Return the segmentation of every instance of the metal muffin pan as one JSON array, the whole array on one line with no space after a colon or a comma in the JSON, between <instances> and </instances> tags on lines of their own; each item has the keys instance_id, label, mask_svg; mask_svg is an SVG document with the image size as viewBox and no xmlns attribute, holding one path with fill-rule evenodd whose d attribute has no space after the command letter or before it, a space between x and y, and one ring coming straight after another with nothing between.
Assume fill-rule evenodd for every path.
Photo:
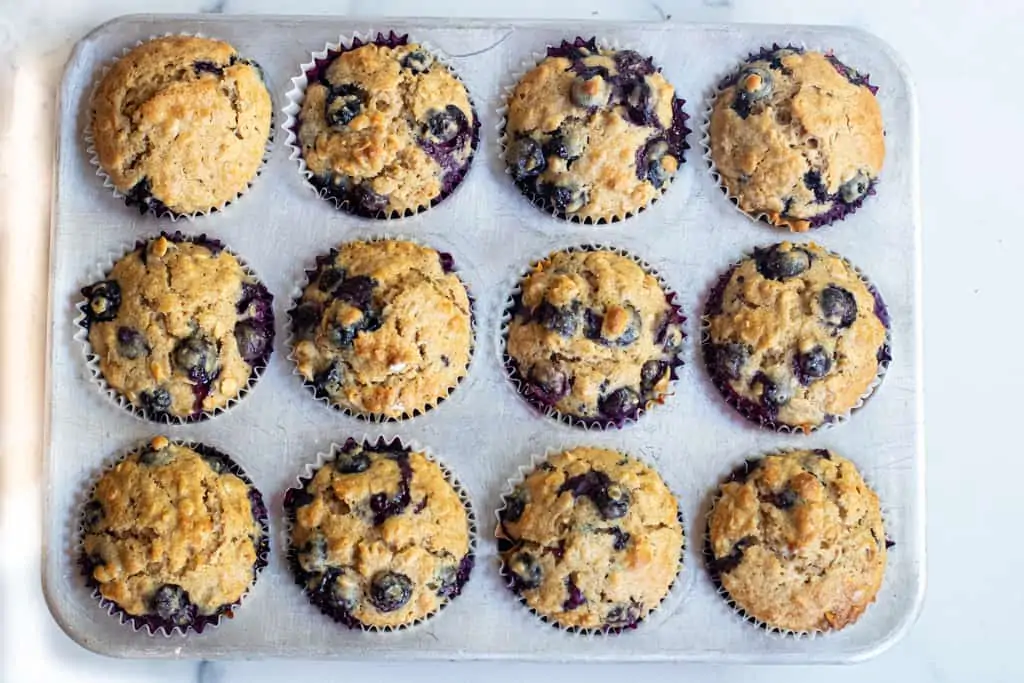
<instances>
[{"instance_id":1,"label":"metal muffin pan","mask_svg":"<svg viewBox=\"0 0 1024 683\"><path fill-rule=\"evenodd\" d=\"M204 658L259 657L765 662L843 662L864 659L882 651L906 633L919 611L924 591L924 465L921 375L921 262L916 114L913 89L901 60L878 39L857 30L837 27L418 20L153 15L119 18L96 29L75 46L60 89L52 230L46 476L43 579L48 604L57 622L76 642L96 652L123 657ZM278 130L270 158L249 192L223 212L177 223L138 214L106 190L88 161L83 136L91 90L102 66L138 41L166 33L198 33L227 40L262 65L280 122L293 75L326 43L390 29L429 44L453 64L470 89L482 121L480 148L465 182L441 204L412 218L381 222L342 214L307 187ZM692 133L685 163L665 195L645 212L609 226L585 226L554 219L529 204L506 175L496 149L503 89L544 46L580 35L652 55L687 104L692 129L699 131L707 94L747 53L776 42L834 51L843 61L872 76L884 114L888 152L877 195L845 221L801 235L791 235L745 218L725 199L700 155L699 132ZM101 610L74 563L75 513L90 479L108 458L154 434L205 442L228 453L242 465L266 498L271 517L271 562L234 618L203 634L169 638L131 631ZM366 633L337 627L306 601L286 568L281 501L285 490L332 443L365 436L399 436L407 443L427 446L450 467L469 492L480 523L478 563L463 594L433 620L397 633ZM269 367L245 401L207 423L169 427L143 422L113 405L91 380L74 323L79 288L95 277L98 266L133 242L171 228L218 238L254 267L274 295L278 333ZM689 542L679 591L634 631L615 636L581 637L545 625L521 605L500 579L492 524L502 488L533 455L581 443L617 448L652 462L679 497ZM806 436L760 430L727 407L707 377L700 354L700 316L708 291L722 271L747 250L783 239L812 240L849 258L877 284L891 312L893 361L880 389L847 423ZM316 255L345 240L383 235L408 236L452 254L476 301L477 343L468 377L441 406L412 420L378 425L339 414L314 401L287 359L285 320L291 294ZM744 458L785 446L829 447L856 462L883 502L888 535L894 542L882 591L859 622L837 633L802 639L771 634L742 621L716 592L700 557L707 505L719 480ZM668 281L687 315L684 365L667 401L622 430L590 431L559 424L528 407L504 376L499 330L501 312L517 278L529 262L559 248L589 242L618 246L647 261Z\"/></svg>"}]
</instances>

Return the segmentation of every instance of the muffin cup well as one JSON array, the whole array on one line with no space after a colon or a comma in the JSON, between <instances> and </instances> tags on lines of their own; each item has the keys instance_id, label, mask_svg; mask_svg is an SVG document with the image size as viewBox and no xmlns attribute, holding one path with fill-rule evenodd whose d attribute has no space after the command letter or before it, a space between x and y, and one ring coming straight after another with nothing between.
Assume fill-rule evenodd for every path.
<instances>
[{"instance_id":1,"label":"muffin cup well","mask_svg":"<svg viewBox=\"0 0 1024 683\"><path fill-rule=\"evenodd\" d=\"M148 444L148 440L117 456L108 459L96 470L88 483L84 483L74 510L74 551L79 569L91 593L90 597L98 602L100 607L136 632L144 631L151 636L159 634L170 637L176 634L182 636L192 632L200 634L209 629L219 627L224 617L233 618L235 612L247 598L261 571L268 565L269 551L269 530L268 513L262 495L242 468L229 456L219 449L191 440L169 439L170 443L188 448L196 452L205 459L216 461L227 471L241 479L249 488L248 494L253 516L260 530L259 538L256 544L256 556L253 579L249 589L235 602L222 606L213 615L197 615L189 625L182 626L153 615L131 615L115 602L102 597L98 584L92 576L92 566L84 551L84 539L86 532L84 521L85 507L92 498L99 479L105 472Z\"/></svg>"},{"instance_id":2,"label":"muffin cup well","mask_svg":"<svg viewBox=\"0 0 1024 683\"><path fill-rule=\"evenodd\" d=\"M282 111L286 120L280 125L285 134L285 144L289 151L289 159L297 162L298 170L306 185L320 198L331 202L336 209L366 218L388 220L412 216L423 212L437 205L453 193L463 181L471 168L479 143L480 121L471 91L466 86L466 91L474 118L471 130L470 152L465 164L445 177L441 193L427 204L401 212L370 211L352 203L347 195L340 194L328 185L318 181L313 173L307 168L298 139L299 118L307 86L341 54L370 44L393 48L409 44L409 34L397 35L393 30L387 33L369 31L365 34L354 33L347 41L342 37L335 43L327 43L322 50L312 53L309 61L299 65L299 75L291 79L293 88L286 93L287 104ZM465 84L453 66L440 57L440 52L429 43L417 41L436 61L465 87Z\"/></svg>"},{"instance_id":3,"label":"muffin cup well","mask_svg":"<svg viewBox=\"0 0 1024 683\"><path fill-rule=\"evenodd\" d=\"M625 220L642 212L656 203L675 181L685 161L685 151L691 147L685 138L693 131L685 124L690 117L684 109L686 101L678 96L673 99L673 123L667 133L673 154L677 159L680 167L647 204L634 210L606 218L582 218L552 209L546 199L538 195L530 188L514 179L505 158L509 141L507 130L508 103L517 85L525 75L549 57L565 56L571 49L583 47L593 50L600 49L620 50L625 48L617 43L598 42L596 36L587 40L578 36L572 41L563 40L559 46L549 45L544 53L534 52L529 59L523 60L504 82L501 88L502 95L500 104L496 111L498 122L496 129L498 145L498 153L503 170L518 190L529 202L542 211L562 220L585 225L604 225Z\"/></svg>"},{"instance_id":4,"label":"muffin cup well","mask_svg":"<svg viewBox=\"0 0 1024 683\"><path fill-rule=\"evenodd\" d=\"M866 275L856 266L839 254L829 251L830 255L840 259L855 272L871 293L875 302L874 313L886 329L885 340L877 352L878 370L875 378L850 410L840 415L829 415L823 423L809 428L804 428L776 421L762 406L741 396L729 385L728 380L714 369L710 355L712 346L709 319L713 309L719 308L726 287L736 268L744 261L755 256L752 250L745 253L722 273L711 288L705 303L700 323L701 347L704 367L710 380L718 390L725 402L745 418L763 428L781 433L810 434L846 422L854 412L862 407L881 384L892 358L891 345L891 329L888 311L879 291Z\"/></svg>"},{"instance_id":5,"label":"muffin cup well","mask_svg":"<svg viewBox=\"0 0 1024 683\"><path fill-rule=\"evenodd\" d=\"M829 630L797 631L774 626L758 619L744 610L732 597L722 584L720 574L715 565L715 559L711 544L710 525L712 514L721 494L720 490L722 485L745 476L749 472L750 464L768 456L783 455L795 451L808 450L800 448L779 448L761 453L756 456L745 460L733 468L719 483L715 493L711 494L711 498L705 518L702 534L701 553L703 562L709 577L716 591L741 620L767 632L773 636L798 639L812 639L829 635L843 629ZM880 539L888 552L895 544L886 532L884 539ZM876 491L867 477L858 467L858 472L871 490ZM880 502L881 514L884 527L886 516L886 506ZM813 450L830 450L828 449L809 449Z\"/></svg>"},{"instance_id":6,"label":"muffin cup well","mask_svg":"<svg viewBox=\"0 0 1024 683\"><path fill-rule=\"evenodd\" d=\"M560 631L589 638L624 634L656 621L660 617L670 614L684 599L692 572L687 572L685 561L687 542L686 524L679 501L679 496L669 487L677 506L677 519L683 532L676 575L661 601L645 615L629 625L620 627L590 627L564 626L553 619L535 610L517 590L501 555L502 549L512 542L504 535L502 513L508 506L508 499L530 474L553 456L571 449L549 447L542 455L532 454L528 465L519 465L515 475L508 478L500 496L499 507L494 511L496 525L494 534L498 547L498 570L508 589L525 608L542 622ZM645 459L630 453L622 453L648 467L664 480L659 469Z\"/></svg>"},{"instance_id":7,"label":"muffin cup well","mask_svg":"<svg viewBox=\"0 0 1024 683\"><path fill-rule=\"evenodd\" d=\"M445 271L455 275L466 290L470 306L470 348L465 371L455 384L447 388L445 395L437 398L422 408L409 411L398 417L394 417L373 413L363 413L354 411L330 401L328 396L319 394L312 380L307 379L299 372L297 359L294 354L296 339L294 331L293 314L300 302L304 291L317 273L317 268L326 260L333 258L337 251L337 245L317 255L311 267L304 268L304 277L296 283L290 294L290 304L287 314L287 325L286 342L288 350L287 358L292 363L292 374L298 378L316 401L335 411L358 419L377 424L405 421L430 412L447 400L460 384L466 380L476 351L476 339L477 333L475 308L476 302L472 291L463 278L459 276L457 265L452 255L448 252L437 249L421 240L401 235L386 234L370 237L357 237L342 243L355 242L405 241L434 250L442 257L448 257L451 266Z\"/></svg>"},{"instance_id":8,"label":"muffin cup well","mask_svg":"<svg viewBox=\"0 0 1024 683\"><path fill-rule=\"evenodd\" d=\"M788 49L801 53L806 52L806 47L790 44L782 45L774 44L770 47L762 47L756 52L750 53L728 75L724 77L706 94L700 127L702 154L710 174L721 191L738 212L752 221L764 223L774 228L783 229L788 227L793 232L802 232L787 223L781 221L774 223L766 212L750 213L740 208L738 198L730 193L717 168L713 158L710 137L710 126L715 102L722 91L733 84L745 64L764 59L777 49ZM823 227L842 220L859 209L867 197L876 194L876 187L879 181L875 178L871 180L865 194L854 202L849 204L838 201L834 203L833 208L824 214L807 219L811 229ZM878 88L870 83L868 75L860 73L845 65L830 51L824 54L837 70L853 84L866 86L874 95Z\"/></svg>"},{"instance_id":9,"label":"muffin cup well","mask_svg":"<svg viewBox=\"0 0 1024 683\"><path fill-rule=\"evenodd\" d=\"M509 330L522 292L522 283L536 268L543 261L558 253L565 252L575 253L580 252L609 251L632 260L648 274L656 278L670 308L670 318L667 322L679 324L684 345L687 337L683 324L687 319L673 289L669 287L662 275L647 262L627 251L610 245L588 243L556 250L531 261L527 267L521 271L507 300L500 320L499 335L499 347L505 375L520 396L531 406L540 413L564 424L589 430L593 429L606 430L610 428L620 429L624 426L638 421L655 403L662 403L674 394L670 389L658 399L650 401L640 408L634 416L621 419L614 419L598 417L586 418L563 413L550 404L531 394L528 383L520 371L517 364L507 351ZM680 356L682 347L670 361L670 387L678 377L678 368L685 363Z\"/></svg>"},{"instance_id":10,"label":"muffin cup well","mask_svg":"<svg viewBox=\"0 0 1024 683\"><path fill-rule=\"evenodd\" d=\"M235 198L207 210L185 213L175 212L143 189L138 192L131 190L126 195L115 187L109 175L103 168L100 163L92 130L92 110L90 106L88 116L88 122L84 129L83 138L90 164L94 167L95 173L102 181L104 187L110 190L114 197L124 201L126 206L138 209L141 215L148 214L174 222L182 218L190 220L213 213L222 212L251 189L256 178L261 175L273 148L275 128L275 113L272 105L268 135L260 165L253 179L248 182L245 190L236 194ZM121 55L108 61L104 66L92 85L89 99L90 105L101 82L116 62L123 58L132 50L158 38L178 36L212 39L201 33L182 32L151 35L148 39L138 41L133 45L122 49ZM242 58L248 63L254 66L262 77L263 71L257 62L248 58ZM269 95L271 90L263 81Z\"/></svg>"},{"instance_id":11,"label":"muffin cup well","mask_svg":"<svg viewBox=\"0 0 1024 683\"><path fill-rule=\"evenodd\" d=\"M156 237L138 240L130 246L126 244L117 252L112 252L104 262L96 264L93 271L99 275L88 282L87 286L107 279L116 262L139 249L145 249L152 240L161 236L175 243L187 242L229 252L239 263L245 274L253 279L258 297L266 303L266 322L270 331L266 352L262 358L250 366L251 372L245 387L223 407L210 411L202 411L187 417L180 417L164 413L155 413L141 406L133 404L122 394L108 384L101 370L98 356L93 352L89 339L90 321L85 312L89 300L78 299L75 307L78 312L73 321L77 329L73 338L81 344L83 356L93 382L115 405L142 420L155 423L174 425L189 424L212 419L231 409L252 391L268 365L273 354L273 345L276 335L273 308L273 296L266 288L256 273L241 257L218 240L207 237L205 233L191 236L176 231L172 233L161 232Z\"/></svg>"},{"instance_id":12,"label":"muffin cup well","mask_svg":"<svg viewBox=\"0 0 1024 683\"><path fill-rule=\"evenodd\" d=\"M283 504L284 522L282 545L286 550L286 557L290 572L301 593L309 603L336 622L349 628L369 632L393 632L406 630L433 619L452 603L461 593L470 579L475 565L478 530L476 518L469 495L450 469L429 450L412 441L407 442L396 436L389 439L381 436L374 439L365 434L361 439L349 438L344 443L332 442L327 451L318 453L314 462L304 465L304 473L296 477L297 484L285 492ZM358 443L366 447L399 449L403 451L420 453L442 470L446 481L455 491L464 505L467 517L469 541L467 554L460 561L455 592L441 602L436 610L407 624L381 627L363 624L345 611L321 601L307 589L302 570L298 563L298 554L291 541L296 511L295 498L315 476L318 471L336 458L339 451L349 445Z\"/></svg>"}]
</instances>

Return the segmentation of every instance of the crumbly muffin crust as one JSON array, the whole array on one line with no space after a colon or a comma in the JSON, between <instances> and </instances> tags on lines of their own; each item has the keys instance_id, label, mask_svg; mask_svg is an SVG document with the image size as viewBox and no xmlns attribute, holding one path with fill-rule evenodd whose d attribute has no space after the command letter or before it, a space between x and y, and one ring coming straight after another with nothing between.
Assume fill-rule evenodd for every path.
<instances>
[{"instance_id":1,"label":"crumbly muffin crust","mask_svg":"<svg viewBox=\"0 0 1024 683\"><path fill-rule=\"evenodd\" d=\"M258 65L240 57L231 45L217 40L185 36L168 36L147 41L118 60L101 80L92 100L92 131L98 162L118 191L141 208L183 214L216 209L245 191L260 167L270 133L272 104Z\"/></svg>"},{"instance_id":2,"label":"crumbly muffin crust","mask_svg":"<svg viewBox=\"0 0 1024 683\"><path fill-rule=\"evenodd\" d=\"M141 622L160 627L195 627L229 611L242 598L266 562L265 510L258 492L237 473L237 466L217 451L201 446L192 447L170 441L163 436L154 438L149 445L131 453L101 475L83 512L82 558L89 582L102 596L130 615L143 618Z\"/></svg>"},{"instance_id":3,"label":"crumbly muffin crust","mask_svg":"<svg viewBox=\"0 0 1024 683\"><path fill-rule=\"evenodd\" d=\"M830 55L790 48L776 48L754 55L731 77L724 82L713 106L709 129L712 160L728 194L737 200L739 208L754 217L765 216L770 223L799 232L837 220L858 207L872 188L882 168L885 154L884 133L880 107L868 80Z\"/></svg>"},{"instance_id":4,"label":"crumbly muffin crust","mask_svg":"<svg viewBox=\"0 0 1024 683\"><path fill-rule=\"evenodd\" d=\"M595 40L574 42L548 48L548 57L522 77L509 98L505 132L506 140L505 159L516 184L534 203L561 216L588 221L608 221L622 218L643 208L665 190L682 162L687 130L681 101L650 58L643 58L636 51L598 48Z\"/></svg>"},{"instance_id":5,"label":"crumbly muffin crust","mask_svg":"<svg viewBox=\"0 0 1024 683\"><path fill-rule=\"evenodd\" d=\"M550 408L584 423L621 424L666 396L683 340L682 317L656 278L628 257L606 250L557 252L536 264L521 284L521 293L514 299L507 334L507 352L512 374L526 397L541 408Z\"/></svg>"},{"instance_id":6,"label":"crumbly muffin crust","mask_svg":"<svg viewBox=\"0 0 1024 683\"><path fill-rule=\"evenodd\" d=\"M473 557L470 552L470 522L466 507L439 464L396 443L361 444L350 439L337 453L335 459L324 464L300 488L290 489L284 505L292 525L290 556L297 583L305 589L311 601L327 615L351 627L400 627L431 615L460 593L472 569Z\"/></svg>"},{"instance_id":7,"label":"crumbly muffin crust","mask_svg":"<svg viewBox=\"0 0 1024 683\"><path fill-rule=\"evenodd\" d=\"M401 418L425 411L444 399L466 374L472 348L472 317L468 291L453 271L451 256L407 241L381 240L346 243L317 260L317 269L308 272L309 281L291 315L294 338L292 355L302 376L313 389L316 396L356 415Z\"/></svg>"},{"instance_id":8,"label":"crumbly muffin crust","mask_svg":"<svg viewBox=\"0 0 1024 683\"><path fill-rule=\"evenodd\" d=\"M108 386L125 398L136 411L155 421L168 417L191 420L225 407L247 388L255 368L265 367L272 349L274 333L272 296L219 242L200 236L191 240L178 233L171 235L165 233L132 251L116 263L105 280L81 290L88 300L82 307L91 353L97 357L100 371Z\"/></svg>"},{"instance_id":9,"label":"crumbly muffin crust","mask_svg":"<svg viewBox=\"0 0 1024 683\"><path fill-rule=\"evenodd\" d=\"M748 461L722 486L709 518L710 569L740 610L769 626L799 632L838 630L856 621L878 594L886 564L886 541L878 498L864 481L854 464L826 449L791 451Z\"/></svg>"},{"instance_id":10,"label":"crumbly muffin crust","mask_svg":"<svg viewBox=\"0 0 1024 683\"><path fill-rule=\"evenodd\" d=\"M658 474L642 463L619 452L580 446L553 456L531 473L504 500L497 532L501 545L502 570L514 591L536 612L562 626L604 630L630 629L657 607L667 595L679 571L684 538L676 500Z\"/></svg>"},{"instance_id":11,"label":"crumbly muffin crust","mask_svg":"<svg viewBox=\"0 0 1024 683\"><path fill-rule=\"evenodd\" d=\"M473 156L479 126L464 84L419 44L405 44L405 39L393 39L387 44L366 44L340 53L328 64L317 69L305 93L297 125L298 144L315 186L353 212L372 217L384 217L418 211L440 201L461 180Z\"/></svg>"},{"instance_id":12,"label":"crumbly muffin crust","mask_svg":"<svg viewBox=\"0 0 1024 683\"><path fill-rule=\"evenodd\" d=\"M865 396L890 356L887 340L888 316L880 297L845 260L813 243L795 244L784 242L756 251L727 272L710 298L705 317L707 336L704 341L704 354L711 376L728 401L749 417L771 428L785 425L807 431L850 412Z\"/></svg>"}]
</instances>

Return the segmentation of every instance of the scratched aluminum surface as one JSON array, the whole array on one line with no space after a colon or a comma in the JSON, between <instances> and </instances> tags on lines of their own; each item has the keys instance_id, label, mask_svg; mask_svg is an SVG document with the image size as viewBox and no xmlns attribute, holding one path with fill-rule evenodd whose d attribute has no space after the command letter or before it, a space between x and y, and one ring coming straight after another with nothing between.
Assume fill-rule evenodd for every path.
<instances>
[{"instance_id":1,"label":"scratched aluminum surface","mask_svg":"<svg viewBox=\"0 0 1024 683\"><path fill-rule=\"evenodd\" d=\"M551 23L315 18L135 16L105 24L80 42L69 62L61 90L51 264L50 412L43 572L46 595L56 619L70 636L89 649L118 656L199 658L279 656L290 657L577 660L850 661L874 655L901 636L916 617L924 585L924 469L920 376L920 253L915 106L907 73L888 48L867 34L843 28L732 25ZM352 217L315 198L288 157L280 128L269 161L250 192L226 211L172 227L221 238L253 267L276 297L277 339L269 368L247 400L211 422L162 430L119 410L91 383L73 322L76 293L123 246L173 225L130 209L106 191L90 166L82 139L90 90L101 66L139 40L168 32L197 32L227 40L263 66L280 124L291 77L323 44L364 32L391 29L430 44L453 64L472 92L482 123L482 144L469 176L451 198L417 217L384 223ZM885 117L888 155L877 195L849 220L794 239L812 239L852 259L880 288L891 312L894 360L880 389L848 423L804 437L760 431L727 408L706 377L699 354L699 308L718 273L743 252L786 236L740 215L721 195L701 158L698 133L692 134L685 164L665 196L647 212L609 227L577 226L543 215L518 194L497 157L497 111L510 76L545 45L577 35L594 36L652 55L686 102L696 131L709 89L749 51L776 41L834 50L841 59L872 75ZM212 444L235 456L262 491L271 509L272 559L235 618L202 635L168 638L132 632L93 602L73 562L73 509L99 464L158 431ZM283 554L281 495L306 465L332 442L363 435L394 435L428 447L451 467L470 493L481 527L478 564L464 593L436 618L415 629L385 635L340 629L305 601L288 572ZM533 617L502 584L497 572L492 516L503 485L534 453L577 444L597 444L639 454L655 464L681 500L689 543L679 591L635 631L615 637L585 638L556 630ZM315 256L341 241L384 234L407 235L452 253L477 302L478 340L468 378L440 408L410 421L379 426L346 417L317 404L292 372L285 347L287 298ZM708 497L721 477L746 457L784 446L830 447L857 462L884 502L887 531L895 543L879 598L858 623L839 633L812 639L779 638L742 622L715 592L699 557ZM559 247L597 241L626 249L651 263L676 292L688 318L684 368L667 402L622 431L589 432L556 424L531 410L503 377L497 332L502 306L525 264Z\"/></svg>"}]
</instances>

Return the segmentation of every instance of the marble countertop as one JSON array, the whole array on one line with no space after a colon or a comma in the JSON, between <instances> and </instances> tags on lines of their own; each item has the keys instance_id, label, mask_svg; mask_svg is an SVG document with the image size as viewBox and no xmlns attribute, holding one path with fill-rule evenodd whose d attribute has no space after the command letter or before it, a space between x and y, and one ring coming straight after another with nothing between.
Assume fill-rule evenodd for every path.
<instances>
[{"instance_id":1,"label":"marble countertop","mask_svg":"<svg viewBox=\"0 0 1024 683\"><path fill-rule=\"evenodd\" d=\"M1024 333L1017 261L1024 250L1024 206L1017 197L1024 184L1016 163L1024 156L1024 139L1018 133L1024 97L1016 87L1024 57L1024 4L1016 0L964 3L953 0L864 0L854 3L795 0L560 0L518 0L514 3L308 0L296 6L275 0L0 0L0 320L0 440L0 681L209 682L332 679L390 681L519 681L557 676L567 681L616 681L627 675L797 682L803 680L1024 681L1015 616L1024 611L1024 595L1015 576L1024 556L1015 534L1018 442L1014 437L1017 392L1024 376L1024 356L1008 348ZM164 662L112 660L86 652L61 633L45 608L39 577L41 462L48 231L54 95L61 68L75 42L97 24L121 14L139 12L281 13L295 10L305 14L516 17L576 19L732 21L848 24L875 32L902 53L916 81L920 115L924 256L926 425L928 472L928 594L920 620L903 641L870 662L848 667L576 666L501 663L361 664L292 661Z\"/></svg>"}]
</instances>

